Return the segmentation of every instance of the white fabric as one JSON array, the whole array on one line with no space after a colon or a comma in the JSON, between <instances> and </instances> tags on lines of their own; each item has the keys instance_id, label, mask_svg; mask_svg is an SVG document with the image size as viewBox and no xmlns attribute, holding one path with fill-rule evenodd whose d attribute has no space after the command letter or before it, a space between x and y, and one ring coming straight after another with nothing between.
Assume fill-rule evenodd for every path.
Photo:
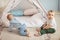
<instances>
[{"instance_id":1,"label":"white fabric","mask_svg":"<svg viewBox=\"0 0 60 40\"><path fill-rule=\"evenodd\" d=\"M24 15L33 15L39 12L38 11L36 8L31 8L33 9L27 9L24 11Z\"/></svg>"},{"instance_id":2,"label":"white fabric","mask_svg":"<svg viewBox=\"0 0 60 40\"><path fill-rule=\"evenodd\" d=\"M9 25L9 22L6 17L7 16L7 14L9 11L15 8L18 6L18 4L21 5L21 7L23 9L35 8L36 7L39 10L40 13L42 11L42 13L41 14L36 14L36 15L34 15L30 18L30 17L27 18L26 16L27 19L25 20L25 17L21 18L20 17L16 17L17 20L21 23L25 23L27 25L27 27L41 27L44 23L47 20L45 18L46 18L46 13L47 13L46 10L44 8L41 3L40 4L38 0L29 0L29 1L31 4L28 4L28 2L26 3L26 0L24 0L24 2L22 0L11 0L8 4L4 11L3 11L2 20L6 24L6 26ZM52 20L52 25L54 26L54 28L56 28L55 18L54 20ZM22 4L19 3L22 1L23 4L23 7ZM32 7L31 5L33 5ZM20 6L18 7L19 8ZM30 5L28 6L28 5ZM36 6L34 7L34 6ZM26 4L25 3L26 3ZM28 4L28 5L27 4ZM30 18L30 19L29 18Z\"/></svg>"},{"instance_id":3,"label":"white fabric","mask_svg":"<svg viewBox=\"0 0 60 40\"><path fill-rule=\"evenodd\" d=\"M56 29L57 27L56 22L54 17L53 19L49 20L48 18L47 20L47 24L49 24L53 27L50 27Z\"/></svg>"},{"instance_id":4,"label":"white fabric","mask_svg":"<svg viewBox=\"0 0 60 40\"><path fill-rule=\"evenodd\" d=\"M1 18L4 23L5 23L6 17L8 12L18 5L19 4L21 0L11 0L13 1L10 0L10 1L6 7L3 12L3 14ZM4 21L4 19L5 19L5 20Z\"/></svg>"},{"instance_id":5,"label":"white fabric","mask_svg":"<svg viewBox=\"0 0 60 40\"><path fill-rule=\"evenodd\" d=\"M38 19L42 20L43 24L44 22L45 24L46 20L43 16L42 13L38 13L34 15L30 18L33 20L37 20Z\"/></svg>"},{"instance_id":6,"label":"white fabric","mask_svg":"<svg viewBox=\"0 0 60 40\"><path fill-rule=\"evenodd\" d=\"M40 14L38 14L40 13L36 14L32 16L27 16L15 17L20 23L24 24L24 22L27 26L28 27L41 27L43 24L43 22L40 18ZM6 16L4 20L5 26L9 26L9 22L6 17L7 17L8 14L11 14L9 13L4 15ZM36 15L36 16L35 17L35 15Z\"/></svg>"},{"instance_id":7,"label":"white fabric","mask_svg":"<svg viewBox=\"0 0 60 40\"><path fill-rule=\"evenodd\" d=\"M27 0L21 0L21 2L17 5L18 6L14 8L14 10L19 9L24 9L22 10L33 8L34 8L36 7Z\"/></svg>"},{"instance_id":8,"label":"white fabric","mask_svg":"<svg viewBox=\"0 0 60 40\"><path fill-rule=\"evenodd\" d=\"M20 23L24 24L28 27L40 27L44 24L43 23L40 19L35 20L31 20L30 17L24 17L26 16L22 17L15 17Z\"/></svg>"},{"instance_id":9,"label":"white fabric","mask_svg":"<svg viewBox=\"0 0 60 40\"><path fill-rule=\"evenodd\" d=\"M40 0L32 0L33 4L37 7L39 12L43 14L40 14L44 16L42 17L45 17L47 20L46 14L47 16L47 11L46 10L40 2Z\"/></svg>"},{"instance_id":10,"label":"white fabric","mask_svg":"<svg viewBox=\"0 0 60 40\"><path fill-rule=\"evenodd\" d=\"M8 23L5 21L7 20L6 17L8 12L16 7L17 7L18 3L20 5L19 3L23 0L12 0L12 2L11 0L9 4L8 2L8 4L4 11L3 10L2 21L6 23L4 24ZM33 5L41 10L43 10L43 11L45 15L45 13L42 6L42 9L40 6L42 5L38 5L40 4L36 1L38 0L29 0L30 3L33 4ZM42 16L43 14L43 13L41 14ZM23 4L24 4L24 3L23 2Z\"/></svg>"},{"instance_id":11,"label":"white fabric","mask_svg":"<svg viewBox=\"0 0 60 40\"><path fill-rule=\"evenodd\" d=\"M22 0L12 0L12 2L11 0L9 4L8 2L8 4L4 11L3 12L3 16L6 15L4 14L8 12L17 6L21 1ZM41 11L43 7L42 8L40 7L41 5L40 6L38 2L35 2L38 0L28 0L31 2L29 3L33 3L36 7L37 6ZM24 4L24 3L23 2L23 4ZM42 3L40 3L40 4L41 4Z\"/></svg>"}]
</instances>

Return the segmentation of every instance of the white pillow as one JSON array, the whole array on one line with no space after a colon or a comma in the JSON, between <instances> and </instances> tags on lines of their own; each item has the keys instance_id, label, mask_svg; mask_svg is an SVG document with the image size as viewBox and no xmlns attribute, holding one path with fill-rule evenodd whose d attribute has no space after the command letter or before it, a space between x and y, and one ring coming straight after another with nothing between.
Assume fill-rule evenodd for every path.
<instances>
[{"instance_id":1,"label":"white pillow","mask_svg":"<svg viewBox=\"0 0 60 40\"><path fill-rule=\"evenodd\" d=\"M29 17L29 15L33 15L39 12L38 11L36 8L31 8L33 9L27 9L24 11L24 15L28 15Z\"/></svg>"}]
</instances>

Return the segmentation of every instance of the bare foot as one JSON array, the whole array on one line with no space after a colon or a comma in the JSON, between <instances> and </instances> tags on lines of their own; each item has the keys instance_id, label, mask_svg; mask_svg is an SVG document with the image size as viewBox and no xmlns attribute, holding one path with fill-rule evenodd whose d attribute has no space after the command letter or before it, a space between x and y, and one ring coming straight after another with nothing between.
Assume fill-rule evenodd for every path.
<instances>
[{"instance_id":1,"label":"bare foot","mask_svg":"<svg viewBox=\"0 0 60 40\"><path fill-rule=\"evenodd\" d=\"M30 35L27 35L27 37L30 37Z\"/></svg>"},{"instance_id":2,"label":"bare foot","mask_svg":"<svg viewBox=\"0 0 60 40\"><path fill-rule=\"evenodd\" d=\"M30 33L28 31L27 33L27 37L30 37Z\"/></svg>"},{"instance_id":3,"label":"bare foot","mask_svg":"<svg viewBox=\"0 0 60 40\"><path fill-rule=\"evenodd\" d=\"M34 36L39 37L41 35L37 34L34 34Z\"/></svg>"}]
</instances>

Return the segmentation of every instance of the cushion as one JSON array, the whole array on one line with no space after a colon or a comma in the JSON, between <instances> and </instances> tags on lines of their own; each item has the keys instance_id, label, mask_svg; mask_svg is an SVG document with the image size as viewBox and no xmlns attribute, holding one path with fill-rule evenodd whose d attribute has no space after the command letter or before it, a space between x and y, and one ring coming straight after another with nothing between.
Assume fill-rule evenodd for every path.
<instances>
[{"instance_id":1,"label":"cushion","mask_svg":"<svg viewBox=\"0 0 60 40\"><path fill-rule=\"evenodd\" d=\"M23 16L23 11L21 10L11 10L10 13L12 13L13 16Z\"/></svg>"},{"instance_id":2,"label":"cushion","mask_svg":"<svg viewBox=\"0 0 60 40\"><path fill-rule=\"evenodd\" d=\"M38 13L38 10L35 8L31 8L33 9L27 9L24 11L24 15L29 15L27 16L32 15Z\"/></svg>"}]
</instances>

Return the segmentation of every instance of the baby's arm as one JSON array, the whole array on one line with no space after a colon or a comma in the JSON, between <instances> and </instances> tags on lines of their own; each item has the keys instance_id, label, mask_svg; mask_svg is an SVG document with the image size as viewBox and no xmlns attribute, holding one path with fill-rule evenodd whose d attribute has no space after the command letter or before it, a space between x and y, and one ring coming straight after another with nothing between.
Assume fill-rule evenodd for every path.
<instances>
[{"instance_id":1,"label":"baby's arm","mask_svg":"<svg viewBox=\"0 0 60 40\"><path fill-rule=\"evenodd\" d=\"M50 24L48 24L49 29L50 28L56 28L56 22L54 18Z\"/></svg>"},{"instance_id":2,"label":"baby's arm","mask_svg":"<svg viewBox=\"0 0 60 40\"><path fill-rule=\"evenodd\" d=\"M49 24L46 25L48 26L44 26L43 29L47 29L51 28L51 25Z\"/></svg>"},{"instance_id":3,"label":"baby's arm","mask_svg":"<svg viewBox=\"0 0 60 40\"><path fill-rule=\"evenodd\" d=\"M57 26L55 19L52 21L52 25L51 23L52 27L50 28L55 28L56 30Z\"/></svg>"}]
</instances>

